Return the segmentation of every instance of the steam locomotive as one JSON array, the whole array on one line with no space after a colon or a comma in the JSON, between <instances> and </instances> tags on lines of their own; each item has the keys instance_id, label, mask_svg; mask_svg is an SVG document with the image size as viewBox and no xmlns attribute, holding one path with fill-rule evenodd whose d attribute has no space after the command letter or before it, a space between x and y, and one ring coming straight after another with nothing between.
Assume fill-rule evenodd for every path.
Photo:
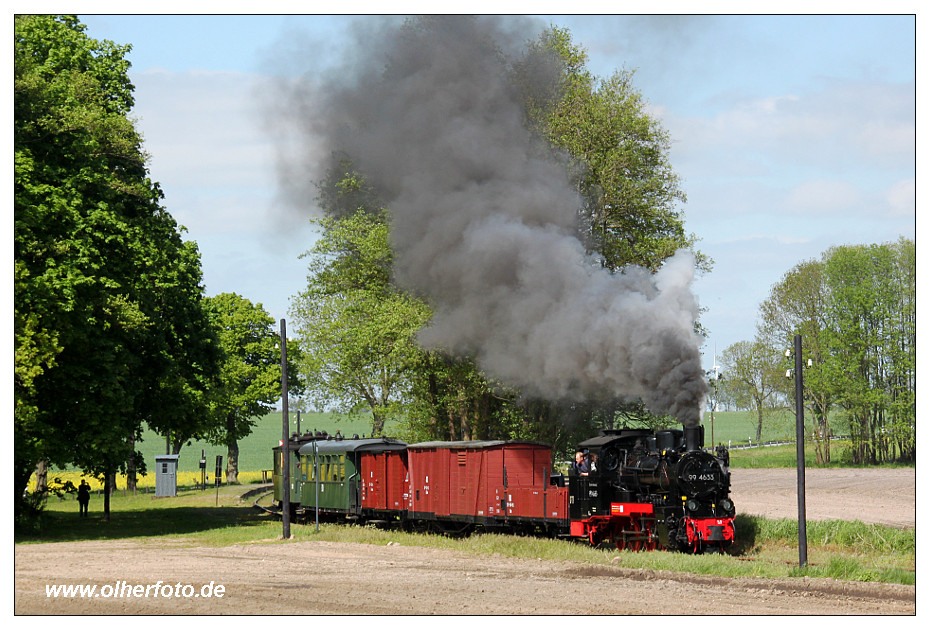
<instances>
[{"instance_id":1,"label":"steam locomotive","mask_svg":"<svg viewBox=\"0 0 930 630\"><path fill-rule=\"evenodd\" d=\"M388 438L346 438L317 433L295 436L274 448L274 500L279 509L290 509L293 517L345 521L462 534L479 529L587 540L591 545L614 544L618 549L650 550L659 548L697 553L724 550L735 541L734 506L729 497L730 480L728 451L720 445L711 453L703 448L703 426L676 430L625 429L606 431L577 445L594 463L589 473L552 473L550 446L532 441L475 441L406 443ZM283 506L283 449L289 450L290 505Z\"/></svg>"}]
</instances>

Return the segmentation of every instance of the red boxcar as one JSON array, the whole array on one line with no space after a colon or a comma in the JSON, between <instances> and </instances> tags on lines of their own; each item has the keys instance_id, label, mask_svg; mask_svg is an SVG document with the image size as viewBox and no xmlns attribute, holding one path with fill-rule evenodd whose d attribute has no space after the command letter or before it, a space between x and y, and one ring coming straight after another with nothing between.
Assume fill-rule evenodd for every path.
<instances>
[{"instance_id":1,"label":"red boxcar","mask_svg":"<svg viewBox=\"0 0 930 630\"><path fill-rule=\"evenodd\" d=\"M545 444L521 441L463 441L459 442L430 442L408 445L408 516L415 519L463 521L482 524L522 523L554 526L567 519L567 488L550 485L551 449Z\"/></svg>"},{"instance_id":2,"label":"red boxcar","mask_svg":"<svg viewBox=\"0 0 930 630\"><path fill-rule=\"evenodd\" d=\"M367 449L360 449L359 469L360 479L360 503L362 511L367 513L387 511L406 512L408 504L407 457L406 445L393 445L389 448L384 447Z\"/></svg>"}]
</instances>

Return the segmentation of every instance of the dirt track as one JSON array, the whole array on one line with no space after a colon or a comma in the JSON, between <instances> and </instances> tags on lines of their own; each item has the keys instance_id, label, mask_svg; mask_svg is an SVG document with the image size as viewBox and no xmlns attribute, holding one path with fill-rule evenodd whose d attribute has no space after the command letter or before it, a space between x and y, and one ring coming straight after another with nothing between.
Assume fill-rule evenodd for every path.
<instances>
[{"instance_id":1,"label":"dirt track","mask_svg":"<svg viewBox=\"0 0 930 630\"><path fill-rule=\"evenodd\" d=\"M593 567L573 563L477 556L435 549L319 542L239 545L221 548L190 547L182 540L34 544L15 546L15 614L369 614L394 615L629 614L772 615L915 614L915 587L844 582L824 579L733 579L628 569L621 566ZM808 471L808 516L811 520L831 518L884 519L898 525L914 521L914 471ZM741 511L769 516L797 516L796 483L781 471L741 471L734 475L734 500ZM124 581L131 585L154 585L160 580L171 585L192 585L199 595L202 586L211 582L225 586L224 597L122 597L60 598L46 597L47 584L97 584L99 589Z\"/></svg>"},{"instance_id":2,"label":"dirt track","mask_svg":"<svg viewBox=\"0 0 930 630\"><path fill-rule=\"evenodd\" d=\"M866 523L877 523L900 527L914 528L916 524L916 473L914 468L895 469L809 469L805 471L805 507L807 520L859 520ZM797 483L797 469L735 469L731 475L731 495L738 512L773 518L798 518Z\"/></svg>"}]
</instances>

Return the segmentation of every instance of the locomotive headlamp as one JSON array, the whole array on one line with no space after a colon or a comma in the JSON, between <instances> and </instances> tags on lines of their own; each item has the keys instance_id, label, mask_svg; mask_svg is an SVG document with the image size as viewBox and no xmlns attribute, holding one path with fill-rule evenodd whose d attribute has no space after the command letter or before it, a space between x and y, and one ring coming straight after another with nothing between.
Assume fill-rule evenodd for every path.
<instances>
[{"instance_id":1,"label":"locomotive headlamp","mask_svg":"<svg viewBox=\"0 0 930 630\"><path fill-rule=\"evenodd\" d=\"M722 501L721 499L720 505L723 510L728 511L732 509L733 505L731 501L727 499L723 499Z\"/></svg>"},{"instance_id":2,"label":"locomotive headlamp","mask_svg":"<svg viewBox=\"0 0 930 630\"><path fill-rule=\"evenodd\" d=\"M690 511L695 511L699 508L697 501L693 500L695 499L691 499L686 502L686 508Z\"/></svg>"}]
</instances>

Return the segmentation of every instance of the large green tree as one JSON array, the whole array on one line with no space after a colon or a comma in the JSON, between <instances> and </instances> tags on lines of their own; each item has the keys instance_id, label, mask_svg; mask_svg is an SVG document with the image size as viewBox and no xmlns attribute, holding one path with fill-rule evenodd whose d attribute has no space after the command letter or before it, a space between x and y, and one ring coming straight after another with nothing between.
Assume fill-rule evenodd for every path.
<instances>
[{"instance_id":1,"label":"large green tree","mask_svg":"<svg viewBox=\"0 0 930 630\"><path fill-rule=\"evenodd\" d=\"M916 292L915 248L913 242L903 239L896 244L836 247L826 253L824 263L830 296L828 318L834 341L832 348L833 380L837 398L849 415L855 462L874 463L899 459L913 459L916 451Z\"/></svg>"},{"instance_id":2,"label":"large green tree","mask_svg":"<svg viewBox=\"0 0 930 630\"><path fill-rule=\"evenodd\" d=\"M588 55L582 46L574 42L569 29L552 26L528 45L525 55L514 64L513 75L524 99L527 124L556 148L570 155L569 173L583 200L578 215L578 230L590 251L597 254L603 266L617 273L630 264L656 270L680 248L693 250L699 271L709 271L713 261L695 248L696 237L686 231L681 207L687 199L670 159L671 137L658 118L647 112L647 100L634 84L634 71L619 70L606 78L598 77L587 68ZM601 405L583 405L602 426L618 419L634 424L660 424L670 419L654 418L646 420L639 402L602 401ZM539 81L530 80L553 64L558 68L557 79L541 90ZM536 413L538 421L564 422L564 408L550 413ZM538 427L534 430L541 435L557 435L559 427ZM535 408L546 403L537 401Z\"/></svg>"},{"instance_id":3,"label":"large green tree","mask_svg":"<svg viewBox=\"0 0 930 630\"><path fill-rule=\"evenodd\" d=\"M383 214L360 211L342 218L320 220L323 235L312 250L307 289L292 300L291 313L295 319L300 340L302 372L310 398L319 408L337 407L354 413L367 408L372 414L372 435L382 435L388 415L409 396L413 368L423 359L413 336L427 321L429 312L424 302L397 289L391 281L392 253L388 241L388 224ZM345 191L355 190L358 180L351 175L341 182Z\"/></svg>"},{"instance_id":4,"label":"large green tree","mask_svg":"<svg viewBox=\"0 0 930 630\"><path fill-rule=\"evenodd\" d=\"M573 42L569 30L552 26L528 47L526 56L514 66L519 86L537 85L521 78L522 73L531 74L544 57L554 58L561 67L558 82L540 94L539 89L523 90L529 124L557 147L568 152L573 159L572 174L584 202L579 214L581 231L591 250L599 254L605 267L616 271L633 263L653 270L680 248L694 249L695 235L686 233L681 205L687 200L679 178L670 161L671 137L659 119L648 112L646 98L635 88L633 71L619 70L607 78L596 77L587 67L588 57L584 48ZM711 260L695 250L699 268L710 269Z\"/></svg>"},{"instance_id":5,"label":"large green tree","mask_svg":"<svg viewBox=\"0 0 930 630\"><path fill-rule=\"evenodd\" d=\"M239 441L250 434L257 418L270 412L275 402L281 398L280 333L275 330L275 322L263 307L233 293L225 293L205 299L205 307L217 335L222 356L218 383L210 392L209 399L212 425L206 435L213 443L227 446L227 481L238 484L238 467ZM297 344L288 342L288 366L293 365L297 358ZM290 372L288 380L289 390L296 393L300 390L296 373Z\"/></svg>"},{"instance_id":6,"label":"large green tree","mask_svg":"<svg viewBox=\"0 0 930 630\"><path fill-rule=\"evenodd\" d=\"M126 57L129 47L89 38L75 16L20 16L14 19L14 182L15 494L19 496L37 462L75 466L106 478L132 461L143 420L161 431L182 425L206 410L201 400L215 369L216 352L200 302L202 294L199 254L195 245L182 240L180 228L161 205L162 191L149 178L141 138L128 114L134 102Z\"/></svg>"}]
</instances>

